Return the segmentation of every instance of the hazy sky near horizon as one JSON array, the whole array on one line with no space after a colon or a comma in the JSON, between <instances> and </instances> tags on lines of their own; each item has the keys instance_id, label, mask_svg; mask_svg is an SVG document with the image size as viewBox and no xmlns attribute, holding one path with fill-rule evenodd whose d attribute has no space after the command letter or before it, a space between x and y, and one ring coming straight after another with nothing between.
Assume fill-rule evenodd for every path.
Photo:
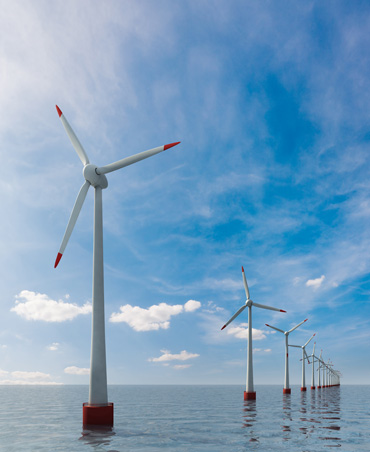
<instances>
[{"instance_id":1,"label":"hazy sky near horizon","mask_svg":"<svg viewBox=\"0 0 370 452\"><path fill-rule=\"evenodd\" d=\"M109 186L103 191L106 325L108 384L245 384L247 311L224 330L220 328L245 301L241 270L243 264L253 301L286 310L286 314L253 308L254 384L284 384L284 337L266 327L265 322L286 330L308 317L309 321L289 336L290 343L302 345L316 332L316 348L342 372L344 384L369 384L370 308L370 177L369 155L370 3L363 1L281 1L77 1L1 1L0 89L1 220L0 384L87 384L90 361L93 210L93 189L89 193L58 269L52 268L77 194L83 182L82 167L54 108L58 104L82 143L92 163L100 166L163 144L180 141L180 145L151 158L107 175ZM300 383L300 350L290 350L291 384Z\"/></svg>"}]
</instances>

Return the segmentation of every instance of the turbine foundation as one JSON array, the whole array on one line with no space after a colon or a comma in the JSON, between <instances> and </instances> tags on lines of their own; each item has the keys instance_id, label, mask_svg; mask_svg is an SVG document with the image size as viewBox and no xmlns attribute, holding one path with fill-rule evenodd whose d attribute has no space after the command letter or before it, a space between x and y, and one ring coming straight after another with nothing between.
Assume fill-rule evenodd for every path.
<instances>
[{"instance_id":1,"label":"turbine foundation","mask_svg":"<svg viewBox=\"0 0 370 452\"><path fill-rule=\"evenodd\" d=\"M95 405L87 403L83 403L83 426L113 426L114 416L114 407L113 403L109 403L106 405Z\"/></svg>"},{"instance_id":2,"label":"turbine foundation","mask_svg":"<svg viewBox=\"0 0 370 452\"><path fill-rule=\"evenodd\" d=\"M244 400L256 400L256 392L250 392L244 391Z\"/></svg>"}]
</instances>

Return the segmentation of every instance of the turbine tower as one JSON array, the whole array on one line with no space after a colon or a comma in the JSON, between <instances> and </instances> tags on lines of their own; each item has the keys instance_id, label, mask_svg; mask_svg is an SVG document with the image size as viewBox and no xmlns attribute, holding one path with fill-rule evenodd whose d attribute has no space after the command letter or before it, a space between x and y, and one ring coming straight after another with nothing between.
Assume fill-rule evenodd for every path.
<instances>
[{"instance_id":1,"label":"turbine tower","mask_svg":"<svg viewBox=\"0 0 370 452\"><path fill-rule=\"evenodd\" d=\"M301 322L297 325L288 331L284 331L280 329L270 325L267 324L265 325L269 327L284 334L285 336L285 379L284 383L283 394L291 394L291 390L289 386L289 367L288 338L289 334L299 327L301 325L309 319L305 319L305 320Z\"/></svg>"},{"instance_id":2,"label":"turbine tower","mask_svg":"<svg viewBox=\"0 0 370 452\"><path fill-rule=\"evenodd\" d=\"M315 372L314 366L316 357L315 356L315 350L316 342L314 342L313 350L311 355L310 355L312 358L312 371L311 386L311 390L315 390L315 376L314 372Z\"/></svg>"},{"instance_id":3,"label":"turbine tower","mask_svg":"<svg viewBox=\"0 0 370 452\"><path fill-rule=\"evenodd\" d=\"M246 391L244 391L244 400L252 400L256 399L256 392L254 391L253 376L253 370L252 347L252 306L275 311L282 312L286 312L286 311L272 307L256 303L250 299L250 295L248 286L243 267L242 266L242 271L245 293L247 298L244 305L235 313L221 329L222 330L228 326L237 316L243 312L246 307L248 307L248 338L247 361L247 370L246 387Z\"/></svg>"},{"instance_id":4,"label":"turbine tower","mask_svg":"<svg viewBox=\"0 0 370 452\"><path fill-rule=\"evenodd\" d=\"M288 346L300 348L302 349L302 378L301 391L306 391L305 374L305 361L306 357L309 364L309 358L307 354L305 349L308 344L312 339L315 335L316 333L302 346L288 344L290 345Z\"/></svg>"},{"instance_id":5,"label":"turbine tower","mask_svg":"<svg viewBox=\"0 0 370 452\"><path fill-rule=\"evenodd\" d=\"M85 181L80 190L76 200L55 262L54 269L59 264L80 212L90 186L95 189L94 206L93 268L92 309L92 329L89 402L83 404L83 425L113 425L113 403L108 403L106 364L105 329L104 310L103 233L102 200L102 190L108 187L108 182L105 174L112 172L157 154L179 144L179 142L169 144L148 150L101 167L91 164L85 151L61 110L56 106L58 114L69 138L83 165L83 174Z\"/></svg>"}]
</instances>

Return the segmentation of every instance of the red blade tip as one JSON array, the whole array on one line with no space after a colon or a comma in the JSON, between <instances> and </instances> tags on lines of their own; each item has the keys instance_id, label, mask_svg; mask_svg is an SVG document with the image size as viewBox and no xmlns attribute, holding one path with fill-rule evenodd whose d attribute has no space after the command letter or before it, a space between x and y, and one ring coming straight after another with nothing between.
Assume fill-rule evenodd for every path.
<instances>
[{"instance_id":1,"label":"red blade tip","mask_svg":"<svg viewBox=\"0 0 370 452\"><path fill-rule=\"evenodd\" d=\"M266 324L265 325L269 327L271 325Z\"/></svg>"},{"instance_id":2,"label":"red blade tip","mask_svg":"<svg viewBox=\"0 0 370 452\"><path fill-rule=\"evenodd\" d=\"M56 104L56 109L58 113L59 117L61 117L62 113L62 112L58 106Z\"/></svg>"},{"instance_id":3,"label":"red blade tip","mask_svg":"<svg viewBox=\"0 0 370 452\"><path fill-rule=\"evenodd\" d=\"M172 143L164 145L164 150L166 150L177 145L181 143L182 142L176 142Z\"/></svg>"},{"instance_id":4,"label":"red blade tip","mask_svg":"<svg viewBox=\"0 0 370 452\"><path fill-rule=\"evenodd\" d=\"M304 322L305 322L309 319L305 319Z\"/></svg>"},{"instance_id":5,"label":"red blade tip","mask_svg":"<svg viewBox=\"0 0 370 452\"><path fill-rule=\"evenodd\" d=\"M242 265L242 271L244 274L244 269Z\"/></svg>"},{"instance_id":6,"label":"red blade tip","mask_svg":"<svg viewBox=\"0 0 370 452\"><path fill-rule=\"evenodd\" d=\"M222 330L227 326L225 325L220 329Z\"/></svg>"},{"instance_id":7,"label":"red blade tip","mask_svg":"<svg viewBox=\"0 0 370 452\"><path fill-rule=\"evenodd\" d=\"M59 252L55 261L54 267L55 269L58 265L62 257L62 254L60 253Z\"/></svg>"},{"instance_id":8,"label":"red blade tip","mask_svg":"<svg viewBox=\"0 0 370 452\"><path fill-rule=\"evenodd\" d=\"M286 313L286 311L284 310L280 310L280 312L282 312Z\"/></svg>"}]
</instances>

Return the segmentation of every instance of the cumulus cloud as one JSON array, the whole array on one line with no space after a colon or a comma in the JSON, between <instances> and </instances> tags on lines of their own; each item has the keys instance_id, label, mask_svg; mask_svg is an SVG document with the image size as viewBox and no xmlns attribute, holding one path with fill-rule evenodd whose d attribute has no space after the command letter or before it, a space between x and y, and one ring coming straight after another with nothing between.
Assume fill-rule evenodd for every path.
<instances>
[{"instance_id":1,"label":"cumulus cloud","mask_svg":"<svg viewBox=\"0 0 370 452\"><path fill-rule=\"evenodd\" d=\"M248 337L248 324L246 323L242 323L238 326L230 327L226 330L228 335L232 335L237 338L240 339L247 339ZM266 332L263 331L258 329L252 328L252 339L255 340L261 340L266 338Z\"/></svg>"},{"instance_id":2,"label":"cumulus cloud","mask_svg":"<svg viewBox=\"0 0 370 452\"><path fill-rule=\"evenodd\" d=\"M132 306L128 304L120 307L120 312L111 314L110 322L116 323L123 322L127 323L132 328L136 331L150 331L162 329L168 329L170 325L170 318L183 312L192 312L200 308L201 304L200 302L194 300L190 300L183 305L169 305L165 303L161 303L158 305L153 305L146 309L138 306Z\"/></svg>"},{"instance_id":3,"label":"cumulus cloud","mask_svg":"<svg viewBox=\"0 0 370 452\"><path fill-rule=\"evenodd\" d=\"M307 281L306 284L307 287L313 287L314 289L318 289L322 284L325 278L325 275L323 275L319 278L313 279Z\"/></svg>"},{"instance_id":4,"label":"cumulus cloud","mask_svg":"<svg viewBox=\"0 0 370 452\"><path fill-rule=\"evenodd\" d=\"M156 358L149 358L148 361L153 362L166 362L175 360L184 361L194 358L198 357L201 355L194 353L190 353L185 350L182 351L178 354L171 354L170 351L166 350L161 350L162 354L160 357Z\"/></svg>"},{"instance_id":5,"label":"cumulus cloud","mask_svg":"<svg viewBox=\"0 0 370 452\"><path fill-rule=\"evenodd\" d=\"M79 375L89 375L90 373L90 369L86 368L80 368L75 366L65 367L64 371L66 374Z\"/></svg>"},{"instance_id":6,"label":"cumulus cloud","mask_svg":"<svg viewBox=\"0 0 370 452\"><path fill-rule=\"evenodd\" d=\"M6 379L0 380L0 384L5 385L57 385L62 384L51 380L51 376L52 375L37 371L15 371L11 372L3 370L0 370L0 377L6 377Z\"/></svg>"},{"instance_id":7,"label":"cumulus cloud","mask_svg":"<svg viewBox=\"0 0 370 452\"><path fill-rule=\"evenodd\" d=\"M61 300L57 301L50 298L45 294L37 293L23 289L16 297L16 306L10 309L14 312L27 320L39 320L49 322L61 322L74 319L77 315L91 313L92 308L90 303L86 303L82 306L78 306L77 304L65 302Z\"/></svg>"},{"instance_id":8,"label":"cumulus cloud","mask_svg":"<svg viewBox=\"0 0 370 452\"><path fill-rule=\"evenodd\" d=\"M56 342L53 343L49 346L46 348L51 351L55 351L59 349L58 348L60 344Z\"/></svg>"},{"instance_id":9,"label":"cumulus cloud","mask_svg":"<svg viewBox=\"0 0 370 452\"><path fill-rule=\"evenodd\" d=\"M201 307L201 303L198 301L192 300L190 300L184 304L184 310L187 312L192 312L200 308Z\"/></svg>"}]
</instances>

